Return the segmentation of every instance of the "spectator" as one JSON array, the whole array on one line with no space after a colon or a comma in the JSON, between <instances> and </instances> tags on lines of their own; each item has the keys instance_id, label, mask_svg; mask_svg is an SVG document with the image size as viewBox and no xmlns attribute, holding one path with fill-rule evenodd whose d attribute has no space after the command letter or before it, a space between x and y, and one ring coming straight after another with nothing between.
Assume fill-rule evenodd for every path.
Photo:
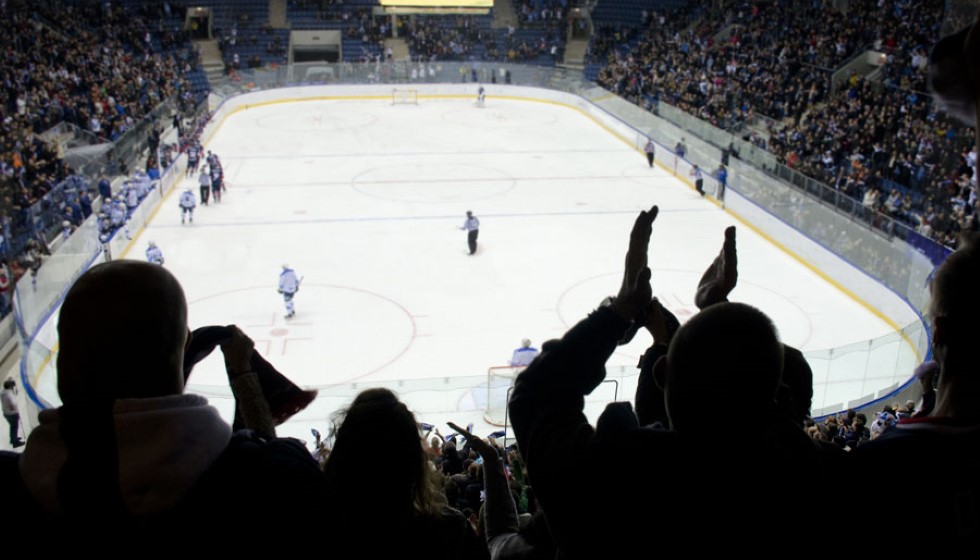
<instances>
[{"instance_id":1,"label":"spectator","mask_svg":"<svg viewBox=\"0 0 980 560\"><path fill-rule=\"evenodd\" d=\"M805 535L808 528L797 520L808 515L822 516L826 505L812 492L811 479L824 469L822 455L806 434L780 411L775 403L783 362L783 350L771 321L758 310L741 304L719 303L701 312L677 331L664 358L654 366L654 375L663 388L670 430L642 427L628 402L609 405L593 429L583 414L584 399L605 377L604 364L632 322L655 323L646 251L657 206L637 217L632 233L621 289L608 307L601 307L576 325L560 340L546 343L540 356L518 376L510 403L510 414L521 453L526 459L531 482L560 551L569 557L627 557L650 547L650 528L657 528L657 547L686 542L685 529L694 526L727 542L757 543L760 534ZM758 413L758 433L748 441L740 430L724 430L711 412L728 407L733 400ZM627 453L633 464L643 465L643 476L624 476L620 463L609 459ZM751 519L743 514L747 503L754 504ZM602 480L602 485L582 485L581 480Z\"/></svg>"},{"instance_id":2,"label":"spectator","mask_svg":"<svg viewBox=\"0 0 980 560\"><path fill-rule=\"evenodd\" d=\"M0 392L0 405L2 405L2 413L9 426L9 443L14 449L23 446L24 442L19 436L20 421L19 410L16 399L17 395L16 386L16 382L12 379L6 379L3 384L3 388Z\"/></svg>"},{"instance_id":3,"label":"spectator","mask_svg":"<svg viewBox=\"0 0 980 560\"><path fill-rule=\"evenodd\" d=\"M556 558L556 550L553 542L544 535L523 529L520 523L515 501L510 492L504 463L501 458L499 449L453 423L448 425L461 434L482 459L483 478L485 482L485 499L481 511L485 535L491 558L504 560L510 558L543 559Z\"/></svg>"},{"instance_id":4,"label":"spectator","mask_svg":"<svg viewBox=\"0 0 980 560\"><path fill-rule=\"evenodd\" d=\"M375 388L361 392L336 423L334 444L324 470L328 486L330 513L323 526L331 528L333 544L340 550L355 550L367 557L401 557L488 558L486 543L480 541L462 512L449 507L433 475L420 438L419 425L411 411L389 389Z\"/></svg>"},{"instance_id":5,"label":"spectator","mask_svg":"<svg viewBox=\"0 0 980 560\"><path fill-rule=\"evenodd\" d=\"M974 234L939 267L931 283L932 298L929 315L933 331L932 348L938 368L937 383L929 376L929 385L935 384L935 405L930 415L902 420L876 438L858 448L853 455L858 472L876 471L876 483L868 488L870 501L892 495L897 485L907 484L910 472L926 478L928 483L921 497L921 507L930 513L917 521L916 528L941 542L964 538L975 539L980 533L980 491L976 476L980 461L980 384L977 379L974 348L975 320L980 313L980 299L976 291L980 278L980 246ZM922 368L933 373L934 368Z\"/></svg>"},{"instance_id":6,"label":"spectator","mask_svg":"<svg viewBox=\"0 0 980 560\"><path fill-rule=\"evenodd\" d=\"M176 533L207 547L216 520L261 519L264 530L295 529L309 523L319 504L320 474L314 461L299 442L274 439L274 430L233 432L203 397L184 393L183 353L188 336L186 302L178 281L162 267L124 259L95 266L79 278L66 295L59 317L58 391L63 403L59 408L42 411L21 457L0 454L0 478L5 488L6 505L19 513L6 527L26 531L39 522L67 537L105 529L107 523L126 530L104 546L131 550L131 544L153 542L165 548ZM270 425L268 408L254 374L248 369L253 343L237 328L233 337L221 343L228 375L239 406L247 408L257 430ZM221 549L245 547L245 542L222 540ZM113 340L112 351L105 351L104 340Z\"/></svg>"}]
</instances>

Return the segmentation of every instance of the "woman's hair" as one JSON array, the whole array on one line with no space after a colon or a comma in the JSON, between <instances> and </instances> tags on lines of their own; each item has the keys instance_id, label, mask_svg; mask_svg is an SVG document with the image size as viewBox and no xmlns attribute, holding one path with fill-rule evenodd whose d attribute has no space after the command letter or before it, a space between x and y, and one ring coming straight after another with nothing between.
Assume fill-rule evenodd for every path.
<instances>
[{"instance_id":1,"label":"woman's hair","mask_svg":"<svg viewBox=\"0 0 980 560\"><path fill-rule=\"evenodd\" d=\"M325 474L332 489L341 494L353 493L348 502L355 507L379 509L390 514L410 516L438 514L446 502L436 483L429 459L423 447L415 416L389 389L375 388L361 392L346 411L339 412L334 420L333 434L335 438L331 453L325 465Z\"/></svg>"}]
</instances>

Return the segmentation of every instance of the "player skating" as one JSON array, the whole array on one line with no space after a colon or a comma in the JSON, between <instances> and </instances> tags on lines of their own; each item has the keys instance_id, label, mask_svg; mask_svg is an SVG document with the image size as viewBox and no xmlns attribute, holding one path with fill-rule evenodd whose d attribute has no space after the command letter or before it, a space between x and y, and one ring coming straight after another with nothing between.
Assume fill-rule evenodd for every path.
<instances>
[{"instance_id":1,"label":"player skating","mask_svg":"<svg viewBox=\"0 0 980 560\"><path fill-rule=\"evenodd\" d=\"M154 241L149 241L146 251L147 262L163 266L164 262L164 258L161 250Z\"/></svg>"},{"instance_id":2,"label":"player skating","mask_svg":"<svg viewBox=\"0 0 980 560\"><path fill-rule=\"evenodd\" d=\"M485 89L481 84L478 89L478 94L477 99L476 106L481 108L485 106Z\"/></svg>"},{"instance_id":3,"label":"player skating","mask_svg":"<svg viewBox=\"0 0 980 560\"><path fill-rule=\"evenodd\" d=\"M286 318L290 318L294 316L295 312L293 300L294 295L298 292L301 282L301 278L298 278L295 271L287 264L283 264L279 279L279 283L278 292L283 295L286 309Z\"/></svg>"},{"instance_id":4,"label":"player skating","mask_svg":"<svg viewBox=\"0 0 980 560\"><path fill-rule=\"evenodd\" d=\"M179 204L181 211L181 223L184 224L186 219L191 223L193 223L193 211L196 206L196 202L191 188L187 188L181 195Z\"/></svg>"}]
</instances>

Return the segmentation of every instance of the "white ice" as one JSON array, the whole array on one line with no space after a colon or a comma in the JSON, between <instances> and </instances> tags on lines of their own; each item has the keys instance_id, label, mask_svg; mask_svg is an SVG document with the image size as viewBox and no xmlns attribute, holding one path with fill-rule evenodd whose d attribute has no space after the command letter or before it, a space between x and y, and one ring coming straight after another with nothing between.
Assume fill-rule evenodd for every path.
<instances>
[{"instance_id":1,"label":"white ice","mask_svg":"<svg viewBox=\"0 0 980 560\"><path fill-rule=\"evenodd\" d=\"M206 147L220 156L229 188L221 203L198 207L193 224L180 225L176 194L171 193L127 254L140 259L149 239L162 247L168 268L181 280L189 300L191 326L238 324L254 339L258 350L298 385L321 387L322 399L280 428L280 434L308 439L311 426L325 432L330 414L365 387L381 383L399 391L425 422L475 421L483 434L481 397L457 389L485 383L488 368L504 365L523 337L539 344L559 336L618 288L629 230L639 210L659 206L650 252L655 294L683 320L693 311L693 291L703 270L719 251L726 225L739 225L730 215L661 168L649 169L642 153L578 112L556 104L490 99L482 110L468 100L422 100L419 106L393 106L382 100L303 101L252 108L229 117ZM893 330L883 321L749 229L738 228L740 281L731 298L755 305L774 318L784 341L805 351L830 348L878 337ZM191 389L207 395L229 416L231 403L218 350L194 371ZM293 318L286 321L275 283L282 263L288 263L304 278ZM651 339L644 333L614 354L609 363L630 373ZM478 254L468 257L462 223L467 209L481 220ZM612 388L602 388L597 395L612 398ZM188 178L183 186L197 190L196 180Z\"/></svg>"}]
</instances>

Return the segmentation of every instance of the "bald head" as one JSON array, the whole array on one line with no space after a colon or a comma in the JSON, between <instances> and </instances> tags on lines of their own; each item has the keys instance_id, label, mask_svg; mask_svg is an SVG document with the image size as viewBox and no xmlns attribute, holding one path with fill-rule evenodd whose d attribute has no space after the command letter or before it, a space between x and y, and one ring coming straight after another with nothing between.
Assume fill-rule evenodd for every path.
<instances>
[{"instance_id":1,"label":"bald head","mask_svg":"<svg viewBox=\"0 0 980 560\"><path fill-rule=\"evenodd\" d=\"M160 266L138 261L114 261L95 266L80 277L68 292L59 315L58 391L64 403L95 398L141 398L177 394L183 391L183 352L187 337L187 306L182 288L174 276Z\"/></svg>"}]
</instances>

